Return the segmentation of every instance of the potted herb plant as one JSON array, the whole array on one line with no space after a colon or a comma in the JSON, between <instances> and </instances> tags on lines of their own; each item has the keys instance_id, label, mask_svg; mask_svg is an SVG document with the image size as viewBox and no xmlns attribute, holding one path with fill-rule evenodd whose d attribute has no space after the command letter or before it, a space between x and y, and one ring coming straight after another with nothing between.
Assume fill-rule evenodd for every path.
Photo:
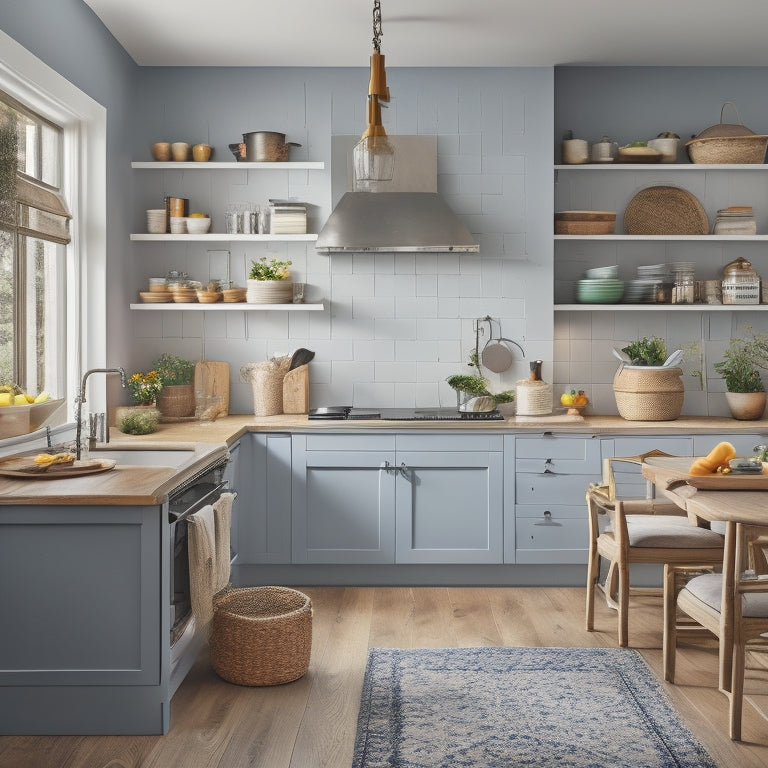
<instances>
[{"instance_id":1,"label":"potted herb plant","mask_svg":"<svg viewBox=\"0 0 768 768\"><path fill-rule=\"evenodd\" d=\"M477 353L473 351L470 356L469 367L478 368L478 374L455 374L446 379L449 386L457 392L457 401L459 408L473 398L489 398L487 410L491 410L500 404L510 403L514 401L515 394L513 390L509 390L494 394L489 391L489 381L481 375L479 370Z\"/></svg>"},{"instance_id":2,"label":"potted herb plant","mask_svg":"<svg viewBox=\"0 0 768 768\"><path fill-rule=\"evenodd\" d=\"M733 418L740 420L753 420L761 418L765 410L766 400L766 390L760 374L760 369L768 369L768 334L753 334L750 328L749 337L741 339L731 339L721 361L714 364L714 370L724 378L726 385L726 399Z\"/></svg>"},{"instance_id":3,"label":"potted herb plant","mask_svg":"<svg viewBox=\"0 0 768 768\"><path fill-rule=\"evenodd\" d=\"M247 284L246 302L256 304L291 303L293 299L293 284L290 278L290 272L289 268L293 263L289 260L282 260L264 256L257 260L253 260L249 273Z\"/></svg>"},{"instance_id":4,"label":"potted herb plant","mask_svg":"<svg viewBox=\"0 0 768 768\"><path fill-rule=\"evenodd\" d=\"M194 379L195 363L168 353L164 353L152 363L162 381L162 388L158 401L158 406L163 417L180 418L192 416L195 410Z\"/></svg>"},{"instance_id":5,"label":"potted herb plant","mask_svg":"<svg viewBox=\"0 0 768 768\"><path fill-rule=\"evenodd\" d=\"M156 406L157 400L163 388L163 384L158 371L153 369L145 372L135 372L128 379L128 386L136 406L120 406L116 408L115 417L115 423L120 431L127 434L147 434L155 431L160 418L160 412Z\"/></svg>"},{"instance_id":6,"label":"potted herb plant","mask_svg":"<svg viewBox=\"0 0 768 768\"><path fill-rule=\"evenodd\" d=\"M684 398L684 386L681 379L682 369L671 365L663 366L667 359L666 344L660 337L645 337L629 344L621 350L630 362L621 364L614 377L613 388L619 414L623 419L635 421L661 421L677 419L681 415Z\"/></svg>"}]
</instances>

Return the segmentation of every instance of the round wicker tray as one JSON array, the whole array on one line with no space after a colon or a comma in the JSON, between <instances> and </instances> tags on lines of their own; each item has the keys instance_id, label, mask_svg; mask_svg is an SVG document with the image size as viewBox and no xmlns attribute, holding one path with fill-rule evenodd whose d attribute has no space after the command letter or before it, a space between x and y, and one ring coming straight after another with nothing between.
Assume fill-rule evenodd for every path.
<instances>
[{"instance_id":1,"label":"round wicker tray","mask_svg":"<svg viewBox=\"0 0 768 768\"><path fill-rule=\"evenodd\" d=\"M640 191L628 204L624 213L624 229L627 234L638 235L706 235L709 231L708 218L701 204L695 196L686 190L670 186L653 186Z\"/></svg>"}]
</instances>

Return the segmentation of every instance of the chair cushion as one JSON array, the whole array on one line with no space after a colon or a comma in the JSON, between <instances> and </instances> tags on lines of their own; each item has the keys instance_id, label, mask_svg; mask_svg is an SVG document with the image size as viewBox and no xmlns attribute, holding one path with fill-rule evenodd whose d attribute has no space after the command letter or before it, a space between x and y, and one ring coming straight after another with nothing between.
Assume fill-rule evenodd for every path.
<instances>
[{"instance_id":1,"label":"chair cushion","mask_svg":"<svg viewBox=\"0 0 768 768\"><path fill-rule=\"evenodd\" d=\"M723 536L708 529L692 525L686 516L656 515L628 515L626 519L630 547L680 548L723 548Z\"/></svg>"},{"instance_id":2,"label":"chair cushion","mask_svg":"<svg viewBox=\"0 0 768 768\"><path fill-rule=\"evenodd\" d=\"M694 596L714 610L720 612L722 593L722 574L714 573L697 576L690 580L684 588ZM768 592L764 593L750 593L742 596L742 615L746 617L756 617L763 618L768 617Z\"/></svg>"}]
</instances>

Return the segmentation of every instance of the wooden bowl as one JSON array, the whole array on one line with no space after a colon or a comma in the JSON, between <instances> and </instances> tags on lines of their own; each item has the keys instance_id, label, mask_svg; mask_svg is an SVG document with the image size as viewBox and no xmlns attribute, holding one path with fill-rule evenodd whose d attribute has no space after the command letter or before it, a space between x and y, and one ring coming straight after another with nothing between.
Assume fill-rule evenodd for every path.
<instances>
[{"instance_id":1,"label":"wooden bowl","mask_svg":"<svg viewBox=\"0 0 768 768\"><path fill-rule=\"evenodd\" d=\"M200 303L214 303L220 301L222 298L222 292L218 291L213 291L197 290L196 292L197 298Z\"/></svg>"}]
</instances>

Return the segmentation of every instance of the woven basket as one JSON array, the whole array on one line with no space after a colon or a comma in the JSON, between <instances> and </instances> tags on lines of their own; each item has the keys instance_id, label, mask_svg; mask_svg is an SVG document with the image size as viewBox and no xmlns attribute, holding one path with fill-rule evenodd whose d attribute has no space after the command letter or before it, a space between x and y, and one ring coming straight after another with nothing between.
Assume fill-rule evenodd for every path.
<instances>
[{"instance_id":1,"label":"woven basket","mask_svg":"<svg viewBox=\"0 0 768 768\"><path fill-rule=\"evenodd\" d=\"M158 407L162 415L166 417L177 418L188 417L194 415L195 409L195 399L194 386L191 384L176 385L164 386L158 397Z\"/></svg>"},{"instance_id":2,"label":"woven basket","mask_svg":"<svg viewBox=\"0 0 768 768\"><path fill-rule=\"evenodd\" d=\"M709 231L709 223L705 210L697 198L687 190L672 186L651 186L640 191L629 202L624 213L624 229L627 234L638 235L706 235Z\"/></svg>"},{"instance_id":3,"label":"woven basket","mask_svg":"<svg viewBox=\"0 0 768 768\"><path fill-rule=\"evenodd\" d=\"M312 613L310 597L300 592L286 587L264 586L231 589L215 602L210 643L210 656L212 667L221 678L235 684L250 686L266 686L286 683L298 679L307 672L310 660L312 636Z\"/></svg>"},{"instance_id":4,"label":"woven basket","mask_svg":"<svg viewBox=\"0 0 768 768\"><path fill-rule=\"evenodd\" d=\"M691 162L695 164L760 164L764 163L768 141L768 135L744 135L742 136L727 136L696 138L689 140L686 144Z\"/></svg>"},{"instance_id":5,"label":"woven basket","mask_svg":"<svg viewBox=\"0 0 768 768\"><path fill-rule=\"evenodd\" d=\"M682 411L684 396L684 386L681 379L682 369L678 368L655 369L644 367L622 366L614 376L613 387L619 414L623 419L635 421L664 421L677 419Z\"/></svg>"}]
</instances>

